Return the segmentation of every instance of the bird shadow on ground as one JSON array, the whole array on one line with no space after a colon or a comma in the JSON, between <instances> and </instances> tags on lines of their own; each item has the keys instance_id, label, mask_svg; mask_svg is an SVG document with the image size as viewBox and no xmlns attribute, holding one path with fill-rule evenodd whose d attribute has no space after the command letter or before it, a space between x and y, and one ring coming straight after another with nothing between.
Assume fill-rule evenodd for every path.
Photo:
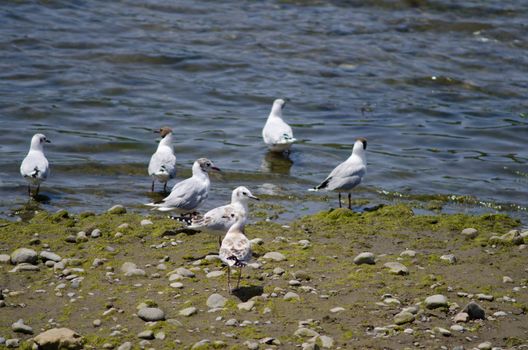
<instances>
[{"instance_id":1,"label":"bird shadow on ground","mask_svg":"<svg viewBox=\"0 0 528 350\"><path fill-rule=\"evenodd\" d=\"M246 286L240 287L232 291L232 294L242 301L243 302L245 302L256 296L259 296L263 294L264 288L261 286L252 285L250 286Z\"/></svg>"}]
</instances>

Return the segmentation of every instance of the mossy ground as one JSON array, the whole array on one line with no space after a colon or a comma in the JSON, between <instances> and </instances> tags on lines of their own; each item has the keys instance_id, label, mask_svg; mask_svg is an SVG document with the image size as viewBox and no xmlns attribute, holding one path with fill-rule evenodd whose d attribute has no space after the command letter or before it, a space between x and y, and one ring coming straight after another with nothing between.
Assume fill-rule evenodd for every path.
<instances>
[{"instance_id":1,"label":"mossy ground","mask_svg":"<svg viewBox=\"0 0 528 350\"><path fill-rule=\"evenodd\" d=\"M0 337L30 338L11 331L10 325L21 317L38 333L50 327L49 320L77 331L85 337L87 348L100 349L104 343L119 344L127 340L138 346L137 333L146 329L166 332L166 340L152 340L151 347L158 349L186 348L202 339L221 340L231 349L242 349L244 341L272 337L279 339L285 349L293 348L305 341L293 335L301 320L313 320L309 327L335 340L335 348L435 348L458 345L473 347L487 339L495 346L510 347L525 344L528 336L526 251L513 246L492 247L487 244L487 237L519 226L519 222L503 215L468 216L459 214L453 215L418 216L406 205L383 206L370 212L357 213L344 209L329 210L301 218L286 226L271 222L258 222L245 228L248 238L262 238L265 244L254 247L255 259L263 265L258 269L244 268L241 292L234 295L227 294L225 277L205 278L206 272L221 269L220 263L203 258L218 251L217 238L204 233L178 233L177 223L162 216L91 214L72 216L65 212L52 214L41 212L28 222L5 222L0 228L1 253L9 253L22 246L41 251L46 243L53 251L85 270L80 288L74 290L65 277L40 263L40 272L9 273L12 266L0 264L0 287L9 290L6 296L7 307L0 309ZM470 299L457 296L457 292L492 294L495 302L479 301L489 315L498 310L508 312L507 317L465 324L466 333L455 332L448 338L430 332L436 326L449 328L454 311L446 310L425 311L415 323L393 329L387 336L373 336L373 328L392 324L393 315L403 306L411 306L434 294L445 294L450 302L463 307ZM147 324L134 315L137 304L152 301L166 312L167 318L178 320ZM182 266L195 270L196 277L182 280L183 289L171 289L166 273ZM258 298L252 311L239 311L236 305L250 293L278 293L279 297ZM229 298L224 311L207 313L206 299L215 291ZM80 231L91 232L97 227L103 236L80 243L66 243L65 238ZM126 261L134 262L148 274L143 277L125 277L119 268ZM390 275L383 263L398 260L410 269L409 276ZM378 257L375 265L354 265L353 258L362 251L370 251ZM302 270L309 276L301 285L313 287L312 291L288 285L293 273ZM267 251L279 251L287 257L286 262L265 261L261 258ZM401 306L380 305L383 294L390 294L400 300ZM465 227L475 227L480 233L476 239L467 239L459 234ZM231 318L253 322L245 327L227 327L224 321ZM190 317L179 316L177 311L190 306L198 307L198 313ZM284 301L282 296L287 290L300 294L300 302ZM449 265L439 256L454 253L459 261ZM416 250L416 257L399 257L406 248ZM108 259L102 266L92 267L94 258ZM272 273L277 266L287 271L280 277ZM503 284L502 276L512 277L515 284ZM154 225L140 226L140 220L150 218ZM56 288L61 282L67 284L58 297ZM96 319L102 320L102 327L94 328L91 322ZM496 301L504 296L515 298L515 302ZM414 335L402 333L403 328L414 328ZM344 307L344 311L333 313L329 310L337 306ZM161 261L167 266L167 271L155 268ZM308 248L297 243L301 240L310 240ZM30 246L37 233L40 243ZM520 292L512 291L513 286L521 287ZM112 308L116 309L103 317L104 312ZM117 228L124 223L130 224L127 228Z\"/></svg>"}]
</instances>

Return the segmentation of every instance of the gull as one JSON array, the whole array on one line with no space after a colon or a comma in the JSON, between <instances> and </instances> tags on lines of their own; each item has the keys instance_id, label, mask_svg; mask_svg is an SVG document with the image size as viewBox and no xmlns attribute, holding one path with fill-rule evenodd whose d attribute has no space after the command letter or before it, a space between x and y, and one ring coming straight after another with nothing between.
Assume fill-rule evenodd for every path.
<instances>
[{"instance_id":1,"label":"gull","mask_svg":"<svg viewBox=\"0 0 528 350\"><path fill-rule=\"evenodd\" d=\"M282 99L276 99L273 104L272 108L262 132L263 139L271 151L278 152L288 151L296 140L293 136L292 129L282 118L282 110L284 107L286 102Z\"/></svg>"},{"instance_id":2,"label":"gull","mask_svg":"<svg viewBox=\"0 0 528 350\"><path fill-rule=\"evenodd\" d=\"M314 191L325 190L334 191L339 193L339 206L341 209L341 192L348 192L348 208L351 209L351 190L361 183L362 179L366 173L367 167L365 151L367 147L367 140L364 138L360 138L355 141L351 156L345 161L340 164L335 168L332 171L324 181L309 191Z\"/></svg>"},{"instance_id":3,"label":"gull","mask_svg":"<svg viewBox=\"0 0 528 350\"><path fill-rule=\"evenodd\" d=\"M47 159L44 154L44 143L50 143L50 140L47 139L45 135L38 133L32 137L29 152L22 162L20 168L20 173L28 182L28 193L31 197L31 184L36 185L37 186L35 196L37 196L39 192L41 182L45 181L49 173L49 164Z\"/></svg>"},{"instance_id":4,"label":"gull","mask_svg":"<svg viewBox=\"0 0 528 350\"><path fill-rule=\"evenodd\" d=\"M219 234L219 242L221 245L221 237L235 222L235 215L241 217L244 222L247 222L248 212L248 203L250 199L259 200L259 198L253 195L249 189L243 186L239 186L232 191L231 203L226 205L214 208L209 211L202 216L194 217L188 220L189 226L186 228L193 229L202 229L214 233ZM182 220L182 217L170 217L177 220Z\"/></svg>"},{"instance_id":5,"label":"gull","mask_svg":"<svg viewBox=\"0 0 528 350\"><path fill-rule=\"evenodd\" d=\"M166 192L167 184L168 180L174 178L176 174L176 156L175 156L172 144L172 129L167 127L163 127L153 132L160 133L162 139L159 143L156 152L151 157L148 167L148 173L153 178L152 182L151 191L154 191L155 180L164 183L164 192Z\"/></svg>"},{"instance_id":6,"label":"gull","mask_svg":"<svg viewBox=\"0 0 528 350\"><path fill-rule=\"evenodd\" d=\"M239 274L236 289L238 289L241 277L242 269L250 260L252 256L251 245L244 233L245 218L242 215L236 214L229 215L234 218L235 222L227 232L221 244L219 252L219 259L228 266L228 289L229 293L232 293L230 281L231 267L239 267Z\"/></svg>"},{"instance_id":7,"label":"gull","mask_svg":"<svg viewBox=\"0 0 528 350\"><path fill-rule=\"evenodd\" d=\"M212 170L220 171L220 169L216 167L212 161L206 158L199 158L193 163L192 172L192 177L175 184L170 193L167 197L158 202L145 204L161 211L170 211L172 210L183 213L188 213L193 211L203 204L207 198L210 187L210 182L208 172Z\"/></svg>"}]
</instances>

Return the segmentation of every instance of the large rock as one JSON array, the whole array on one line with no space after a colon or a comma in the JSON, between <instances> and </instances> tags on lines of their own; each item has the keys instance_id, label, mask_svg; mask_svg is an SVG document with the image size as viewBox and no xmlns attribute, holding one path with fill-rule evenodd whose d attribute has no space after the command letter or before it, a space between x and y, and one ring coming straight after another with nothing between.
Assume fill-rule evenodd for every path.
<instances>
[{"instance_id":1,"label":"large rock","mask_svg":"<svg viewBox=\"0 0 528 350\"><path fill-rule=\"evenodd\" d=\"M375 264L375 257L373 253L369 252L363 252L359 254L354 258L353 262L358 265L365 264Z\"/></svg>"},{"instance_id":2,"label":"large rock","mask_svg":"<svg viewBox=\"0 0 528 350\"><path fill-rule=\"evenodd\" d=\"M32 264L36 264L38 260L38 256L36 252L34 250L26 248L20 248L18 249L17 249L11 253L11 263L13 264L28 263Z\"/></svg>"},{"instance_id":3,"label":"large rock","mask_svg":"<svg viewBox=\"0 0 528 350\"><path fill-rule=\"evenodd\" d=\"M164 311L158 308L152 307L144 307L139 310L137 314L142 320L147 321L158 321L163 320L165 319L165 315Z\"/></svg>"},{"instance_id":4,"label":"large rock","mask_svg":"<svg viewBox=\"0 0 528 350\"><path fill-rule=\"evenodd\" d=\"M82 338L79 334L72 330L67 328L54 328L41 333L34 338L34 342L38 345L38 349L43 350L60 350L67 349L69 350L82 349L83 345L82 342Z\"/></svg>"},{"instance_id":5,"label":"large rock","mask_svg":"<svg viewBox=\"0 0 528 350\"><path fill-rule=\"evenodd\" d=\"M448 305L447 298L443 295L437 294L439 295L434 295L430 296L425 299L425 304L426 308L431 309L433 309L441 307L447 307Z\"/></svg>"}]
</instances>

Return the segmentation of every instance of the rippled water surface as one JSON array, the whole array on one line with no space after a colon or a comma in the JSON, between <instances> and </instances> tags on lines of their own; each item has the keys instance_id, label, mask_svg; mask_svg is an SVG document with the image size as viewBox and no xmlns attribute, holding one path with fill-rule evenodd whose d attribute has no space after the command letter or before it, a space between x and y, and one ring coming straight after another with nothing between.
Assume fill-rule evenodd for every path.
<instances>
[{"instance_id":1,"label":"rippled water surface","mask_svg":"<svg viewBox=\"0 0 528 350\"><path fill-rule=\"evenodd\" d=\"M333 167L349 156L355 137L368 138L368 175L354 196L368 199L373 203L403 199L428 201L437 195L459 209L481 212L501 210L526 219L528 203L528 1L427 1L176 1L172 0L74 1L45 1L4 1L0 6L0 209L4 216L27 203L25 184L17 169L27 151L32 134L43 131L53 142L46 148L52 174L41 190L50 200L40 204L44 209L103 210L118 202L136 208L153 198L145 168L157 142L151 129L166 125L175 129L175 149L178 157L179 179L189 176L192 160L206 155L225 171L223 175L214 177L211 196L206 208L228 201L231 188L244 184L261 194L305 196L307 188L322 180ZM299 141L289 159L268 154L260 134L274 98L291 98L283 114L292 125ZM329 203L303 197L283 202L292 216L337 204L333 194Z\"/></svg>"}]
</instances>

